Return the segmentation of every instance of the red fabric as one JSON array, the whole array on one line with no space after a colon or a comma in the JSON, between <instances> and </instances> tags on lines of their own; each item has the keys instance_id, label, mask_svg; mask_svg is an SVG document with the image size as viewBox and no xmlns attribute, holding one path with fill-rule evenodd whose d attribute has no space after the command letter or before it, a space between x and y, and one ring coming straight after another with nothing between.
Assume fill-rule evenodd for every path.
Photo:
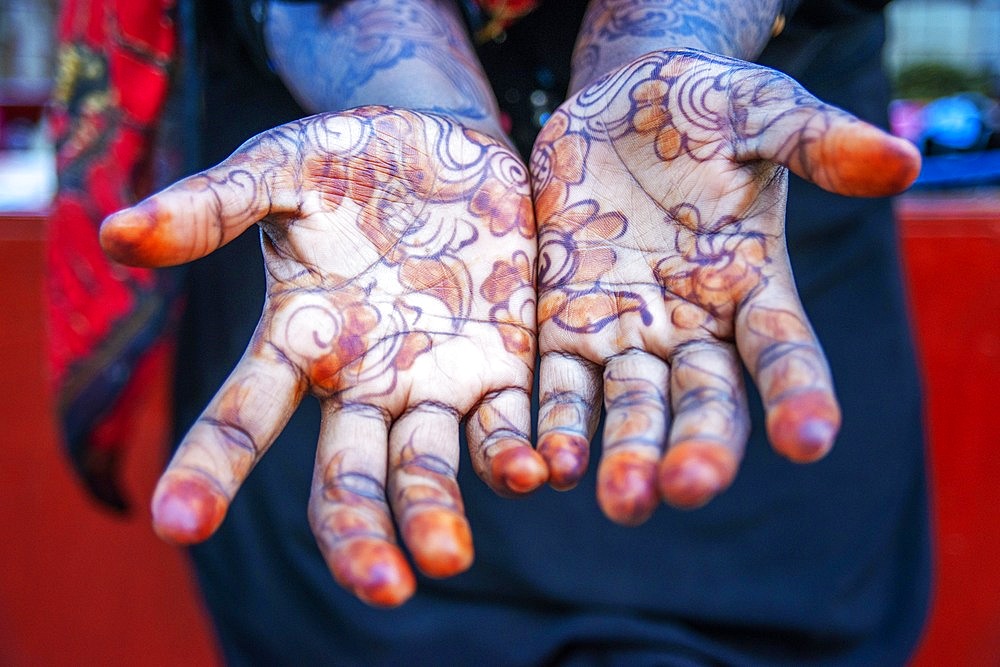
<instances>
[{"instance_id":1,"label":"red fabric","mask_svg":"<svg viewBox=\"0 0 1000 667\"><path fill-rule=\"evenodd\" d=\"M539 4L539 0L477 0L478 5L493 16L502 18L505 20L515 20L525 15L532 10Z\"/></svg>"},{"instance_id":2,"label":"red fabric","mask_svg":"<svg viewBox=\"0 0 1000 667\"><path fill-rule=\"evenodd\" d=\"M541 0L475 0L481 9L490 17L476 33L477 40L482 42L496 37L518 20L529 13L539 4Z\"/></svg>"},{"instance_id":3,"label":"red fabric","mask_svg":"<svg viewBox=\"0 0 1000 667\"><path fill-rule=\"evenodd\" d=\"M59 185L49 222L47 256L48 355L58 411L73 459L92 489L112 483L122 433L128 422L131 401L121 399L133 370L154 340L160 319L141 304L158 298L161 278L154 272L110 263L99 248L97 231L103 217L136 201L144 192L153 136L167 90L176 40L171 13L174 0L68 0L62 4L59 25L59 70L50 117L56 141ZM105 491L109 504L121 505L113 489Z\"/></svg>"}]
</instances>

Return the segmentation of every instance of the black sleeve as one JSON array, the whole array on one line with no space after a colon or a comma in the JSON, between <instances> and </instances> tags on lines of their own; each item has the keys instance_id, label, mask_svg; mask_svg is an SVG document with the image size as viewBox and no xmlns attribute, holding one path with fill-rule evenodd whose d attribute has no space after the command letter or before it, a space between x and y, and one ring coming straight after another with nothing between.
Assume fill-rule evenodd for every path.
<instances>
[{"instance_id":1,"label":"black sleeve","mask_svg":"<svg viewBox=\"0 0 1000 667\"><path fill-rule=\"evenodd\" d=\"M849 22L861 15L868 15L881 12L891 0L784 0L784 13L789 19L794 15L795 19L803 24L818 27L834 25Z\"/></svg>"}]
</instances>

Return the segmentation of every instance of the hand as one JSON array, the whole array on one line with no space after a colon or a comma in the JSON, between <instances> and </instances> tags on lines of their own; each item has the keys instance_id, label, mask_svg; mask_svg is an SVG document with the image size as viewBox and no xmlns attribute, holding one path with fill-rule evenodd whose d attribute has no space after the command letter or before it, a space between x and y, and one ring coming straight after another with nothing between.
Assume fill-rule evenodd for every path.
<instances>
[{"instance_id":1,"label":"hand","mask_svg":"<svg viewBox=\"0 0 1000 667\"><path fill-rule=\"evenodd\" d=\"M577 483L587 466L589 442L600 414L598 402L603 390L606 419L597 493L604 512L618 523L637 524L649 517L661 498L683 508L705 503L733 481L748 436L749 422L740 361L746 364L763 397L768 437L779 452L797 462L813 461L828 453L841 422L828 366L796 294L785 246L783 227L788 168L828 190L854 196L886 195L906 188L919 171L919 155L912 146L819 101L783 74L742 61L691 51L652 53L592 84L569 99L542 129L531 158L539 236L540 452L549 463L552 486L566 489Z\"/></svg>"},{"instance_id":2,"label":"hand","mask_svg":"<svg viewBox=\"0 0 1000 667\"><path fill-rule=\"evenodd\" d=\"M547 467L530 446L530 393L535 356L535 233L526 170L517 155L496 141L440 116L367 106L344 113L320 115L270 130L252 139L220 165L185 180L104 221L100 240L110 256L127 263L158 267L187 262L210 253L259 221L268 282L265 309L246 353L189 433L157 486L153 501L154 526L161 536L181 544L204 540L216 529L236 491L308 391L320 399L323 417L308 516L320 547L337 581L372 605L397 605L413 594L415 578L394 538L393 517L418 568L429 576L446 577L465 570L473 559L471 537L456 480L459 421L465 416L472 461L480 476L501 494L522 494L546 482Z\"/></svg>"}]
</instances>

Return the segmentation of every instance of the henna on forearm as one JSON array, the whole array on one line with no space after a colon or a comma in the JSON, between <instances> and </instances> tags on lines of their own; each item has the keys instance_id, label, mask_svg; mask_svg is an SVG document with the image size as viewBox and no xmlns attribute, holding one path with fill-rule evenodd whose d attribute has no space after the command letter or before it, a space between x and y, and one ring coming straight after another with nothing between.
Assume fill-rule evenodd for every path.
<instances>
[{"instance_id":1,"label":"henna on forearm","mask_svg":"<svg viewBox=\"0 0 1000 667\"><path fill-rule=\"evenodd\" d=\"M585 16L573 55L573 73L570 91L576 91L603 75L629 63L646 53L667 49L690 48L716 54L751 60L760 53L774 29L783 2L777 0L592 0Z\"/></svg>"},{"instance_id":2,"label":"henna on forearm","mask_svg":"<svg viewBox=\"0 0 1000 667\"><path fill-rule=\"evenodd\" d=\"M455 3L451 0L349 0L328 8L321 4L288 3L275 0L270 3L265 28L268 51L279 74L304 106L313 111L335 111L375 103L443 114L500 139L503 135L498 122L498 109L490 87L477 60Z\"/></svg>"}]
</instances>

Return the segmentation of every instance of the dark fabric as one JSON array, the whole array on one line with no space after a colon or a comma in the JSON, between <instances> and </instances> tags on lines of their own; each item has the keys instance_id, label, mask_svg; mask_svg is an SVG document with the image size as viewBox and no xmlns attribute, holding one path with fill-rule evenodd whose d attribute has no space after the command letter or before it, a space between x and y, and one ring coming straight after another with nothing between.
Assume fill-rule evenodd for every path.
<instances>
[{"instance_id":1,"label":"dark fabric","mask_svg":"<svg viewBox=\"0 0 1000 667\"><path fill-rule=\"evenodd\" d=\"M794 15L799 24L815 27L827 26L833 24L846 24L857 18L863 18L881 12L890 0L826 0L822 2L811 2L799 0L792 0Z\"/></svg>"},{"instance_id":2,"label":"dark fabric","mask_svg":"<svg viewBox=\"0 0 1000 667\"><path fill-rule=\"evenodd\" d=\"M844 428L832 455L818 464L797 467L773 453L757 427L735 486L700 511L682 512L663 507L641 528L616 527L601 515L595 501L593 472L571 493L543 490L522 501L499 500L475 476L464 453L460 480L476 543L477 559L471 571L449 580L420 579L417 596L398 610L371 610L342 591L327 572L305 519L319 418L317 404L308 398L237 496L218 534L192 552L202 588L229 664L439 665L488 664L521 665L903 664L919 633L927 602L929 568L920 394L907 327L891 213L886 200L845 200L792 178L788 214L792 258L805 305L826 348L843 403ZM248 234L221 252L197 263L190 272L189 307L181 341L177 392L178 428L187 428L240 356L264 302L257 234ZM876 15L837 32L793 22L762 58L771 65L787 65L812 91L875 121L884 120L885 88L877 65L883 25ZM206 164L223 156L250 134L300 113L283 90L254 73L231 40L224 11L202 17L213 40L204 54L212 86L206 89ZM544 6L508 31L509 65L520 67L529 41L542 33L530 22L545 20ZM558 53L535 47L527 61L529 79L546 66L558 81ZM764 423L756 394L751 399L755 428ZM552 38L552 44L572 44L572 39Z\"/></svg>"},{"instance_id":3,"label":"dark fabric","mask_svg":"<svg viewBox=\"0 0 1000 667\"><path fill-rule=\"evenodd\" d=\"M533 13L508 31L503 41L492 40L479 45L477 52L503 113L510 124L510 135L521 154L527 158L540 127L566 96L571 74L569 57L576 39L576 26L580 26L586 7L586 2L543 2ZM553 26L563 27L553 31Z\"/></svg>"}]
</instances>

